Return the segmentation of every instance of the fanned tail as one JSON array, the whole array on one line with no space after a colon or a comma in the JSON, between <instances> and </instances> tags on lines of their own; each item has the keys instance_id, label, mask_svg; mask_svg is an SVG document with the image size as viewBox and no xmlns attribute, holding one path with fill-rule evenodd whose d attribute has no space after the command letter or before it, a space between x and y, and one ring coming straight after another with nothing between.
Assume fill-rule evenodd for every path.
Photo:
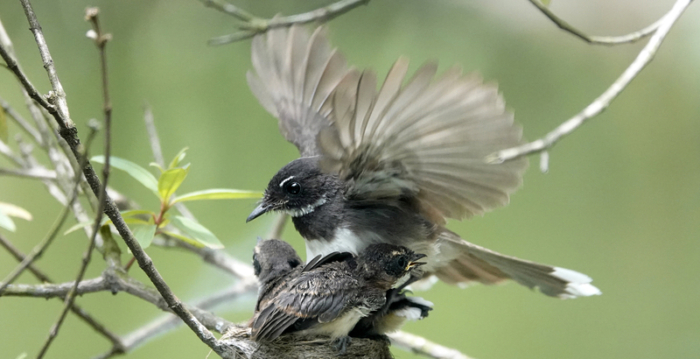
<instances>
[{"instance_id":1,"label":"fanned tail","mask_svg":"<svg viewBox=\"0 0 700 359\"><path fill-rule=\"evenodd\" d=\"M440 250L439 256L448 256L445 266L438 266L433 274L446 283L455 284L475 282L486 284L494 284L510 279L531 289L537 288L545 295L565 299L602 294L600 290L591 284L592 279L587 275L568 269L541 264L501 254L491 250L466 242L453 232L444 231L437 240Z\"/></svg>"}]
</instances>

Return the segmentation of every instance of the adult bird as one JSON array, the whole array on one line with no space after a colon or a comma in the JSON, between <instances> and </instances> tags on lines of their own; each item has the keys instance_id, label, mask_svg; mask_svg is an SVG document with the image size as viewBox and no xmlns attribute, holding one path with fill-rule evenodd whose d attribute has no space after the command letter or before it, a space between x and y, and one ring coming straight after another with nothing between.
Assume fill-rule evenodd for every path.
<instances>
[{"instance_id":1,"label":"adult bird","mask_svg":"<svg viewBox=\"0 0 700 359\"><path fill-rule=\"evenodd\" d=\"M495 85L483 83L477 75L462 75L459 68L454 67L436 77L437 65L431 61L421 67L406 81L408 61L402 58L395 62L378 92L375 73L368 71L360 72L347 66L343 56L330 45L320 27L310 34L301 27L276 28L253 38L252 61L255 71L247 73L249 86L264 108L278 119L281 133L300 150L301 157L284 166L270 181L263 199L246 221L252 220L266 212L279 211L289 214L297 230L306 241L307 259L337 251L357 254L372 243L389 243L403 246L428 255L424 278L436 277L450 284L482 283L491 284L510 279L550 296L565 298L601 294L588 276L571 270L536 263L501 254L468 242L445 227L447 218L461 219L468 218L507 204L511 193L519 187L528 162L522 158L500 164L486 164L485 157L493 152L521 144L521 129L515 123Z\"/></svg>"}]
</instances>

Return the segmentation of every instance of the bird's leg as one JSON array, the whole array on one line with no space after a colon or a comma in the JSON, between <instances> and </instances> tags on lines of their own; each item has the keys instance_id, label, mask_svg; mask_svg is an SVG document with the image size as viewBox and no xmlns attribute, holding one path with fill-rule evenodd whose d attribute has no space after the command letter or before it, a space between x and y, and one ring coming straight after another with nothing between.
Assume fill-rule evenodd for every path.
<instances>
[{"instance_id":1,"label":"bird's leg","mask_svg":"<svg viewBox=\"0 0 700 359\"><path fill-rule=\"evenodd\" d=\"M333 344L336 349L339 353L341 355L345 354L347 350L347 346L351 343L352 339L352 338L348 336L344 336L344 337L337 338L337 339L333 341Z\"/></svg>"}]
</instances>

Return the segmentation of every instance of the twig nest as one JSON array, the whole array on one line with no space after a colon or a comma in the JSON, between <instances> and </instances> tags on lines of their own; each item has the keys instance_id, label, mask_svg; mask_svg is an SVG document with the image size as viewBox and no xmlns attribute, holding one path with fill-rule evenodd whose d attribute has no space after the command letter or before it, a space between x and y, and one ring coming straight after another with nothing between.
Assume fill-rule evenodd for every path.
<instances>
[{"instance_id":1,"label":"twig nest","mask_svg":"<svg viewBox=\"0 0 700 359\"><path fill-rule=\"evenodd\" d=\"M347 346L345 354L340 355L330 339L326 337L293 335L285 335L269 343L256 343L250 337L250 328L243 326L234 326L224 334L221 339L222 343L230 346L233 351L242 358L251 359L298 359L357 358L392 359L388 340L354 338Z\"/></svg>"}]
</instances>

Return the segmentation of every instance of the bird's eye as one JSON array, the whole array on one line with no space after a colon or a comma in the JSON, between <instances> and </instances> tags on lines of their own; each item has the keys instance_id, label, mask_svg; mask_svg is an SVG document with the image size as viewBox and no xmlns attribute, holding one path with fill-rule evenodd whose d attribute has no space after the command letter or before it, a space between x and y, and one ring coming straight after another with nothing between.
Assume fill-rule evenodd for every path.
<instances>
[{"instance_id":1,"label":"bird's eye","mask_svg":"<svg viewBox=\"0 0 700 359\"><path fill-rule=\"evenodd\" d=\"M408 260L404 257L400 257L398 260L398 264L401 269L404 270L405 270L408 265Z\"/></svg>"},{"instance_id":2,"label":"bird's eye","mask_svg":"<svg viewBox=\"0 0 700 359\"><path fill-rule=\"evenodd\" d=\"M301 185L297 182L288 182L284 184L284 191L288 194L295 195L299 194L301 190Z\"/></svg>"},{"instance_id":3,"label":"bird's eye","mask_svg":"<svg viewBox=\"0 0 700 359\"><path fill-rule=\"evenodd\" d=\"M254 272L255 276L259 276L261 271L261 266L258 260L256 255L254 253L253 258L253 262Z\"/></svg>"}]
</instances>

